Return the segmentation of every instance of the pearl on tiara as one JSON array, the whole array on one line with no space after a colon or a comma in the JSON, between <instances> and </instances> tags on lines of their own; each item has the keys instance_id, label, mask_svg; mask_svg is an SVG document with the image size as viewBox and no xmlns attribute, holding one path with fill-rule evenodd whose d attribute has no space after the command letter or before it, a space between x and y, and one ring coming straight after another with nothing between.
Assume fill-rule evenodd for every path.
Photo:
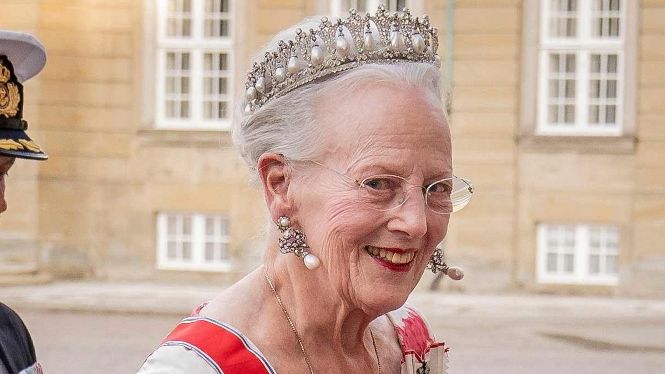
<instances>
[{"instance_id":1,"label":"pearl on tiara","mask_svg":"<svg viewBox=\"0 0 665 374\"><path fill-rule=\"evenodd\" d=\"M368 13L364 17L351 8L349 17L337 19L334 23L326 17L322 18L318 28L307 30L297 29L293 39L280 41L276 50L267 52L262 60L256 62L248 74L245 87L245 114L251 114L274 98L279 97L301 86L319 78L370 63L387 64L402 62L416 62L429 63L439 67L440 59L437 53L438 45L438 33L436 28L432 27L427 16L413 18L407 8L402 12L389 12L380 5L375 15Z\"/></svg>"}]
</instances>

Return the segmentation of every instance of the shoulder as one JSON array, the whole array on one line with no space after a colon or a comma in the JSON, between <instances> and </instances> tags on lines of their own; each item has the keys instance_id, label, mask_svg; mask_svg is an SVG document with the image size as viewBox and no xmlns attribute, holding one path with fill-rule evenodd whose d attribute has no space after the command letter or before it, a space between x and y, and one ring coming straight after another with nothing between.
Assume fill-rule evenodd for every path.
<instances>
[{"instance_id":1,"label":"shoulder","mask_svg":"<svg viewBox=\"0 0 665 374\"><path fill-rule=\"evenodd\" d=\"M0 370L4 366L9 366L11 372L18 372L25 368L35 366L36 358L34 346L29 332L18 314L9 307L4 304L0 303Z\"/></svg>"},{"instance_id":2,"label":"shoulder","mask_svg":"<svg viewBox=\"0 0 665 374\"><path fill-rule=\"evenodd\" d=\"M196 362L198 366L206 369L200 373L270 373L274 371L263 355L253 343L236 329L225 323L206 317L195 316L184 319L161 343L160 347L146 360L144 367L155 368L150 371L141 371L141 373L160 373L163 368L169 368L168 373L190 372L199 373L199 371L190 371L189 366L192 362ZM186 355L186 359L180 358Z\"/></svg>"},{"instance_id":3,"label":"shoulder","mask_svg":"<svg viewBox=\"0 0 665 374\"><path fill-rule=\"evenodd\" d=\"M178 373L207 374L214 374L218 373L209 363L204 360L193 351L183 346L175 346L163 345L153 352L146 360L138 372L138 374Z\"/></svg>"}]
</instances>

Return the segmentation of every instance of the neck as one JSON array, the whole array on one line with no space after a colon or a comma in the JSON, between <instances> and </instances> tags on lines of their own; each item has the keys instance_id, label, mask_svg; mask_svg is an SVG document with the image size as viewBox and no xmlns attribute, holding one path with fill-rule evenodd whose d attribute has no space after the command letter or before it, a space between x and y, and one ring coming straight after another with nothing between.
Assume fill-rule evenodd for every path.
<instances>
[{"instance_id":1,"label":"neck","mask_svg":"<svg viewBox=\"0 0 665 374\"><path fill-rule=\"evenodd\" d=\"M351 356L370 353L374 356L373 350L367 329L371 321L379 316L370 315L364 311L343 301L327 282L326 271L323 267L313 270L308 270L304 265L301 259L292 254L274 256L266 259L265 272L271 280L289 316L293 322L308 352L315 342L326 341L326 349L334 349L343 354ZM269 253L280 253L276 249L268 249Z\"/></svg>"}]
</instances>

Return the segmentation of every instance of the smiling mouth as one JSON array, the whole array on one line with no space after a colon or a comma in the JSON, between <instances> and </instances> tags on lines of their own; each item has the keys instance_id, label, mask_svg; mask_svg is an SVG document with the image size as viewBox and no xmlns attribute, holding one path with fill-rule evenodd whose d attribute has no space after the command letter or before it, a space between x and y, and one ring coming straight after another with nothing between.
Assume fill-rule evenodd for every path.
<instances>
[{"instance_id":1,"label":"smiling mouth","mask_svg":"<svg viewBox=\"0 0 665 374\"><path fill-rule=\"evenodd\" d=\"M399 253L383 248L370 246L366 246L365 249L372 257L376 258L388 263L396 265L405 265L411 262L415 256L415 252L409 252Z\"/></svg>"}]
</instances>

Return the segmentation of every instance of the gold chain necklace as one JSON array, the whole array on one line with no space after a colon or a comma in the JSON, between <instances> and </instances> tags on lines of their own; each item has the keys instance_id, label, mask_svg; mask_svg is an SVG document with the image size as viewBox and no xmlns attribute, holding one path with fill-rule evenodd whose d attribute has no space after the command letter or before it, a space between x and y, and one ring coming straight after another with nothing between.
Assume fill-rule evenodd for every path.
<instances>
[{"instance_id":1,"label":"gold chain necklace","mask_svg":"<svg viewBox=\"0 0 665 374\"><path fill-rule=\"evenodd\" d=\"M273 293L276 298L279 305L288 321L291 328L299 344L302 353L309 370L310 374L314 373L309 357L306 352L301 338L295 327L295 325L289 315L271 280L266 271L264 269L264 275ZM381 374L381 366L378 351L373 333L371 327L368 327L370 334L375 354L377 359L378 373Z\"/></svg>"}]
</instances>

